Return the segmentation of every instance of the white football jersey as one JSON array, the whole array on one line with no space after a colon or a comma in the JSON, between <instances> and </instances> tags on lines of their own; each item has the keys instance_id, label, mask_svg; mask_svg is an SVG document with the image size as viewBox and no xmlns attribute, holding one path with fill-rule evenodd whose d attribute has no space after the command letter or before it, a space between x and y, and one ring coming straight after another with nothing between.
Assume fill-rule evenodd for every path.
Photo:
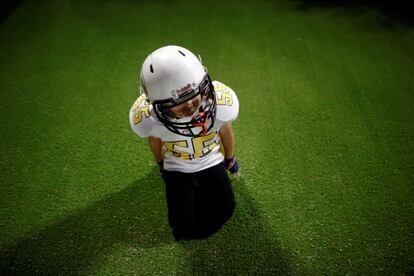
<instances>
[{"instance_id":1,"label":"white football jersey","mask_svg":"<svg viewBox=\"0 0 414 276\"><path fill-rule=\"evenodd\" d=\"M151 136L160 138L163 142L164 164L164 169L168 171L177 171L189 173L203 170L218 164L223 161L224 157L220 150L220 140L219 131L222 126L237 119L239 108L239 103L236 95L234 91L225 85L217 81L212 81L216 95L216 118L213 126L206 136L193 137L189 137L176 134L170 131L158 120L156 115L153 110L152 105L148 103L145 96L141 95L135 102L130 110L129 118L131 126L134 132L141 137L147 137Z\"/></svg>"}]
</instances>

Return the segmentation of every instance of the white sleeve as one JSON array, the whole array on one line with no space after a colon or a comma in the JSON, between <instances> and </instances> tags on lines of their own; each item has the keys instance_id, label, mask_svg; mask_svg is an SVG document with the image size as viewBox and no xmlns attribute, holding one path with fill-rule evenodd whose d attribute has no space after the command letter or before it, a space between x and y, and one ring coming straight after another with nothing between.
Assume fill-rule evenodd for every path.
<instances>
[{"instance_id":1,"label":"white sleeve","mask_svg":"<svg viewBox=\"0 0 414 276\"><path fill-rule=\"evenodd\" d=\"M237 119L238 114L239 110L239 102L236 93L230 88L220 82L214 81L213 84L215 89L216 97L217 110L215 127L219 128L223 125L231 122Z\"/></svg>"},{"instance_id":2,"label":"white sleeve","mask_svg":"<svg viewBox=\"0 0 414 276\"><path fill-rule=\"evenodd\" d=\"M152 136L159 137L159 134L161 125L159 121L157 120L155 115L152 109L152 106L147 103L146 99L141 95L135 102L131 108L129 114L129 119L132 130L139 136L143 138L145 137Z\"/></svg>"}]
</instances>

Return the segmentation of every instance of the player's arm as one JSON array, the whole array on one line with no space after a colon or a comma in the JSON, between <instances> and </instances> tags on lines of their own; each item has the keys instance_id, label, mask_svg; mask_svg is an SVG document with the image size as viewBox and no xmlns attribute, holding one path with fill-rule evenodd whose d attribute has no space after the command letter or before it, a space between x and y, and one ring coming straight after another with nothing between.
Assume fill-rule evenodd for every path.
<instances>
[{"instance_id":1,"label":"player's arm","mask_svg":"<svg viewBox=\"0 0 414 276\"><path fill-rule=\"evenodd\" d=\"M234 175L238 176L239 174L240 167L234 155L235 141L234 135L231 123L227 123L221 127L219 132L222 143L224 150L224 155L225 159L224 164L227 169Z\"/></svg>"},{"instance_id":2,"label":"player's arm","mask_svg":"<svg viewBox=\"0 0 414 276\"><path fill-rule=\"evenodd\" d=\"M163 144L161 139L159 138L150 136L149 138L148 136L149 145L152 153L157 163L158 163L162 162L164 158L163 154L162 147Z\"/></svg>"},{"instance_id":3,"label":"player's arm","mask_svg":"<svg viewBox=\"0 0 414 276\"><path fill-rule=\"evenodd\" d=\"M150 136L148 138L149 145L152 153L159 167L161 177L164 173L163 163L163 159L164 159L162 148L163 144L161 139L156 137Z\"/></svg>"},{"instance_id":4,"label":"player's arm","mask_svg":"<svg viewBox=\"0 0 414 276\"><path fill-rule=\"evenodd\" d=\"M231 123L228 123L221 127L219 132L220 136L223 146L225 155L225 159L229 159L233 157L234 156L234 152L235 142L234 135Z\"/></svg>"}]
</instances>

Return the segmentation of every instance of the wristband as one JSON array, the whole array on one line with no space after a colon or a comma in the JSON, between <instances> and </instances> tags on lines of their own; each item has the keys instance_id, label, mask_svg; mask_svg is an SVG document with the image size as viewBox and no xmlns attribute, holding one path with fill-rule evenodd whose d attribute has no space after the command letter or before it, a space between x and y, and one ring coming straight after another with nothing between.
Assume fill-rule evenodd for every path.
<instances>
[{"instance_id":1,"label":"wristband","mask_svg":"<svg viewBox=\"0 0 414 276\"><path fill-rule=\"evenodd\" d=\"M239 163L238 162L234 155L233 157L229 159L225 159L224 161L224 165L226 169L230 171L231 174L237 173L239 171L240 167Z\"/></svg>"}]
</instances>

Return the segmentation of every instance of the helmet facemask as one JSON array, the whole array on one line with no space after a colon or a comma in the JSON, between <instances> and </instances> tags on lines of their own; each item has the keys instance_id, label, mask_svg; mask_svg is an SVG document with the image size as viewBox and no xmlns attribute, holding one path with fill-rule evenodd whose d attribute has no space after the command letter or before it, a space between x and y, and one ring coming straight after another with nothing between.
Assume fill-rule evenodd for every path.
<instances>
[{"instance_id":1,"label":"helmet facemask","mask_svg":"<svg viewBox=\"0 0 414 276\"><path fill-rule=\"evenodd\" d=\"M171 92L172 98L164 100L153 101L152 104L157 118L171 131L179 135L190 137L203 136L207 134L209 130L213 127L216 113L216 100L213 85L207 72L201 81L197 86L195 83L188 84L182 88L175 90ZM198 96L199 94L201 97L201 102L199 107L191 117L177 118L171 110L171 108L182 104ZM143 87L144 91L145 93L145 87Z\"/></svg>"}]
</instances>

